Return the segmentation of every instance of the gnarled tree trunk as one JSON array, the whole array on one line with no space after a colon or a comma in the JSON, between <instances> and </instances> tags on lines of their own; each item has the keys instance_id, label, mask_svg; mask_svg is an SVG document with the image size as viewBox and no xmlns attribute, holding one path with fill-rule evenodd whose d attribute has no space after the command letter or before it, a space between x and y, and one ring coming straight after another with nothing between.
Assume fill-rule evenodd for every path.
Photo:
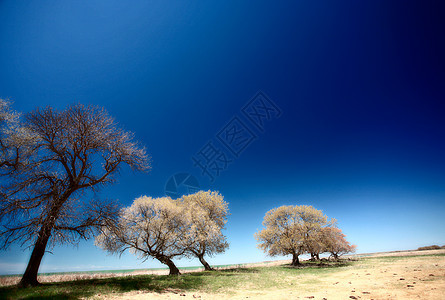
<instances>
[{"instance_id":1,"label":"gnarled tree trunk","mask_svg":"<svg viewBox=\"0 0 445 300\"><path fill-rule=\"evenodd\" d=\"M155 257L162 263L168 266L169 268L169 275L180 275L180 271L179 270L174 263L169 257L162 255L156 255Z\"/></svg>"},{"instance_id":2,"label":"gnarled tree trunk","mask_svg":"<svg viewBox=\"0 0 445 300\"><path fill-rule=\"evenodd\" d=\"M55 224L57 217L62 206L65 201L69 197L73 190L69 190L63 197L53 196L53 204L51 208L50 212L43 222L42 226L39 232L39 234L34 246L31 256L24 274L21 280L18 285L19 287L36 286L40 284L37 279L38 272L40 265L42 259L45 253L45 250Z\"/></svg>"},{"instance_id":3,"label":"gnarled tree trunk","mask_svg":"<svg viewBox=\"0 0 445 300\"><path fill-rule=\"evenodd\" d=\"M202 255L198 255L199 260L204 267L206 271L210 271L214 270L207 262L204 258L204 256Z\"/></svg>"},{"instance_id":4,"label":"gnarled tree trunk","mask_svg":"<svg viewBox=\"0 0 445 300\"><path fill-rule=\"evenodd\" d=\"M180 275L180 271L179 270L173 262L172 260L167 258L165 263L166 263L169 268L169 275Z\"/></svg>"},{"instance_id":5,"label":"gnarled tree trunk","mask_svg":"<svg viewBox=\"0 0 445 300\"><path fill-rule=\"evenodd\" d=\"M311 261L320 261L319 254L320 253L311 253Z\"/></svg>"},{"instance_id":6,"label":"gnarled tree trunk","mask_svg":"<svg viewBox=\"0 0 445 300\"><path fill-rule=\"evenodd\" d=\"M45 252L46 247L51 233L51 226L46 226L42 226L38 237L33 249L31 256L24 274L21 280L18 285L20 287L36 286L40 284L37 280L37 277L40 264Z\"/></svg>"}]
</instances>

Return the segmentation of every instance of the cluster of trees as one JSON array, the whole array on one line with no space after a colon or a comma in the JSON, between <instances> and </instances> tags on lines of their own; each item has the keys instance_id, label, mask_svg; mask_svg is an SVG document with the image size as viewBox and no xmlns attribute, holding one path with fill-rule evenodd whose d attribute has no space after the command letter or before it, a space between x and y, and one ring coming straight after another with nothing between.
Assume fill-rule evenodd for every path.
<instances>
[{"instance_id":1,"label":"cluster of trees","mask_svg":"<svg viewBox=\"0 0 445 300\"><path fill-rule=\"evenodd\" d=\"M303 205L299 206L282 206L271 210L266 213L263 223L264 228L254 235L259 243L257 246L271 256L286 255L292 255L292 265L300 265L299 256L306 253L310 254L312 259L319 260L319 254L327 252L336 259L343 254L355 251L356 246L349 243L340 229L336 227L336 219L328 220L328 217L324 215L322 211L310 206Z\"/></svg>"},{"instance_id":2,"label":"cluster of trees","mask_svg":"<svg viewBox=\"0 0 445 300\"><path fill-rule=\"evenodd\" d=\"M102 228L102 233L96 237L96 245L112 253L122 253L127 249L144 259L153 258L168 266L171 275L180 274L172 258L191 257L197 257L206 270L212 270L211 266L207 263L204 257L224 252L229 246L222 232L227 221L228 205L224 200L222 195L217 192L205 191L200 191L194 194L184 196L175 200L168 197L154 198L144 196L136 199L131 206L121 210L117 223L110 223Z\"/></svg>"},{"instance_id":3,"label":"cluster of trees","mask_svg":"<svg viewBox=\"0 0 445 300\"><path fill-rule=\"evenodd\" d=\"M37 274L42 259L48 247L64 243L74 243L96 236L95 244L112 253L121 253L128 249L144 259L153 258L168 266L171 274L180 274L172 259L184 257L197 257L207 271L212 269L204 257L224 252L229 247L226 238L222 233L227 221L228 205L219 192L203 191L174 200L168 197L154 198L144 196L136 199L131 206L123 208L114 200L98 198L97 192L102 187L114 182L121 167L126 165L137 171L146 171L150 169L149 159L144 147L133 141L133 134L119 128L112 117L102 108L77 104L60 111L51 108L37 109L23 116L12 110L10 102L0 99L0 249L5 249L16 242L33 249L25 272L19 286L38 285ZM270 255L293 255L292 264L299 264L299 254L310 253L314 259L318 259L320 253L329 252L336 258L342 254L354 251L355 246L351 246L333 220L328 221L322 212L310 206L282 206L266 213L263 224L265 228L256 234L260 247Z\"/></svg>"},{"instance_id":4,"label":"cluster of trees","mask_svg":"<svg viewBox=\"0 0 445 300\"><path fill-rule=\"evenodd\" d=\"M121 167L127 165L136 171L146 171L150 168L149 159L144 147L133 141L133 134L119 129L113 118L102 108L77 104L60 111L51 108L37 109L23 116L12 110L10 101L0 100L0 249L6 249L12 244L18 242L33 249L27 266L19 286L38 285L37 276L40 263L47 249L59 244L74 243L96 236L96 243L110 252L119 252L130 249L144 258L153 257L169 266L171 275L180 273L172 261L174 257L197 257L208 271L212 269L203 256L224 252L228 245L222 231L227 220L228 206L218 192L200 192L177 199L140 197L130 207L121 209L119 203L111 199L101 200L96 193L100 188L114 182Z\"/></svg>"}]
</instances>

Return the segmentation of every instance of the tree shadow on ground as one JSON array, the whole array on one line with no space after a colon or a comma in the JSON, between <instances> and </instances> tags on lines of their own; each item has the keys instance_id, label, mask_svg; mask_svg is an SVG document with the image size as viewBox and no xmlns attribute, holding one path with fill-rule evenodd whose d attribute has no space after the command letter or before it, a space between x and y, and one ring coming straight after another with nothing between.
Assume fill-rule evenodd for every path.
<instances>
[{"instance_id":1,"label":"tree shadow on ground","mask_svg":"<svg viewBox=\"0 0 445 300\"><path fill-rule=\"evenodd\" d=\"M258 268L245 268L239 267L229 269L188 273L179 276L159 275L148 275L126 276L102 279L92 279L53 283L45 283L37 287L21 288L14 286L0 287L0 299L76 299L90 297L99 294L122 293L133 291L158 292L156 293L195 290L202 287L204 277L226 277L259 272Z\"/></svg>"},{"instance_id":2,"label":"tree shadow on ground","mask_svg":"<svg viewBox=\"0 0 445 300\"><path fill-rule=\"evenodd\" d=\"M242 274L257 273L260 271L256 268L250 268L236 267L238 268L233 268L225 269L221 270L207 271L192 273L185 274L185 275L190 276L195 276L199 277L206 276L212 276L210 277L217 276L236 276Z\"/></svg>"},{"instance_id":3,"label":"tree shadow on ground","mask_svg":"<svg viewBox=\"0 0 445 300\"><path fill-rule=\"evenodd\" d=\"M186 276L189 274L178 276L156 275L144 275L119 277L104 279L93 279L54 283L46 283L36 287L23 288L19 288L15 286L4 287L0 287L0 299L77 299L91 296L102 293L106 294L111 292L116 293L122 293L132 291L147 291L160 293L169 290L188 290L198 288L202 283L202 278L195 276Z\"/></svg>"},{"instance_id":4,"label":"tree shadow on ground","mask_svg":"<svg viewBox=\"0 0 445 300\"><path fill-rule=\"evenodd\" d=\"M353 261L345 260L340 260L336 261L306 261L302 262L298 265L294 266L290 264L288 264L282 265L282 267L290 269L295 269L316 268L321 268L319 269L326 268L336 268L349 266L353 264Z\"/></svg>"}]
</instances>

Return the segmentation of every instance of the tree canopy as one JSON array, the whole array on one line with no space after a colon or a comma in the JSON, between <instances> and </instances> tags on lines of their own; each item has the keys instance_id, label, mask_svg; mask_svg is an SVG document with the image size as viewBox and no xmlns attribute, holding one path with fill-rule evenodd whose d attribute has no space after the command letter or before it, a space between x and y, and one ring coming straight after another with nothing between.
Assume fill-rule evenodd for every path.
<instances>
[{"instance_id":1,"label":"tree canopy","mask_svg":"<svg viewBox=\"0 0 445 300\"><path fill-rule=\"evenodd\" d=\"M133 253L144 259L154 258L165 264L169 267L171 275L180 274L179 270L175 265L172 259L185 253L187 238L186 239L187 231L188 219L179 205L169 197L155 198L144 196L134 200L132 205L120 211L118 223L103 227L101 234L96 237L96 245L112 253L122 253L128 249Z\"/></svg>"},{"instance_id":2,"label":"tree canopy","mask_svg":"<svg viewBox=\"0 0 445 300\"><path fill-rule=\"evenodd\" d=\"M328 227L323 230L322 234L324 247L322 252L329 252L336 260L340 256L347 253L351 253L355 252L356 245L351 245L346 239L346 235L342 233L341 229L334 227Z\"/></svg>"},{"instance_id":3,"label":"tree canopy","mask_svg":"<svg viewBox=\"0 0 445 300\"><path fill-rule=\"evenodd\" d=\"M271 256L284 255L292 255L292 265L299 265L299 255L306 253L310 253L317 256L321 252L325 252L327 239L324 238L324 231L335 226L335 219L328 220L328 217L324 215L322 211L310 206L303 205L299 206L282 206L268 211L265 215L263 223L264 228L254 235L259 243L257 246Z\"/></svg>"},{"instance_id":4,"label":"tree canopy","mask_svg":"<svg viewBox=\"0 0 445 300\"><path fill-rule=\"evenodd\" d=\"M222 232L227 221L228 209L228 203L224 201L224 197L218 192L204 191L200 191L190 195L184 195L181 199L183 205L190 222L189 229L187 236L189 239L187 253L198 258L207 271L212 269L203 256L212 256L219 253L223 253L229 246L228 242Z\"/></svg>"},{"instance_id":5,"label":"tree canopy","mask_svg":"<svg viewBox=\"0 0 445 300\"><path fill-rule=\"evenodd\" d=\"M224 227L228 210L228 204L223 200L223 196L216 192L206 191L200 191L196 193L174 200L169 197L154 198L145 196L135 199L132 205L121 210L117 222L103 226L101 234L96 237L96 245L109 252L121 254L128 249L143 259L153 258L168 266L170 271L170 275L175 275L180 273L173 260L175 258L197 256L207 271L211 269L210 265L204 259L205 255L212 255L224 252L228 245L225 237L221 231Z\"/></svg>"}]
</instances>

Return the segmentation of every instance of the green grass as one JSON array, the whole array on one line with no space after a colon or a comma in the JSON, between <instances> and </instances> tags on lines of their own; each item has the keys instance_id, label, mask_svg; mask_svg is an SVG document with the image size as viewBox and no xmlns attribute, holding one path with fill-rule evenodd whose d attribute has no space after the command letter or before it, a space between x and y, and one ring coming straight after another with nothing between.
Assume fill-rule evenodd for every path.
<instances>
[{"instance_id":1,"label":"green grass","mask_svg":"<svg viewBox=\"0 0 445 300\"><path fill-rule=\"evenodd\" d=\"M239 289L265 289L279 287L289 287L297 282L299 276L310 274L323 276L353 264L349 262L331 262L320 265L310 262L306 262L301 267L281 266L245 268L237 268L207 272L188 273L178 276L156 275L144 275L120 277L105 279L80 280L76 281L55 283L47 283L37 287L20 289L14 286L6 287L0 287L0 299L77 299L83 297L89 297L99 294L121 293L132 291L142 291L161 292L169 290L190 291L195 291L230 294ZM303 281L297 284L304 284Z\"/></svg>"},{"instance_id":2,"label":"green grass","mask_svg":"<svg viewBox=\"0 0 445 300\"><path fill-rule=\"evenodd\" d=\"M168 288L175 289L186 290L200 285L201 281L199 277L183 276L170 276L141 275L137 276L133 276L119 277L104 279L82 280L57 283L47 283L37 287L19 289L15 286L11 287L0 287L0 299L45 299L49 298L58 299L77 299L81 297L87 297L97 294L119 293L138 290L160 292Z\"/></svg>"}]
</instances>

